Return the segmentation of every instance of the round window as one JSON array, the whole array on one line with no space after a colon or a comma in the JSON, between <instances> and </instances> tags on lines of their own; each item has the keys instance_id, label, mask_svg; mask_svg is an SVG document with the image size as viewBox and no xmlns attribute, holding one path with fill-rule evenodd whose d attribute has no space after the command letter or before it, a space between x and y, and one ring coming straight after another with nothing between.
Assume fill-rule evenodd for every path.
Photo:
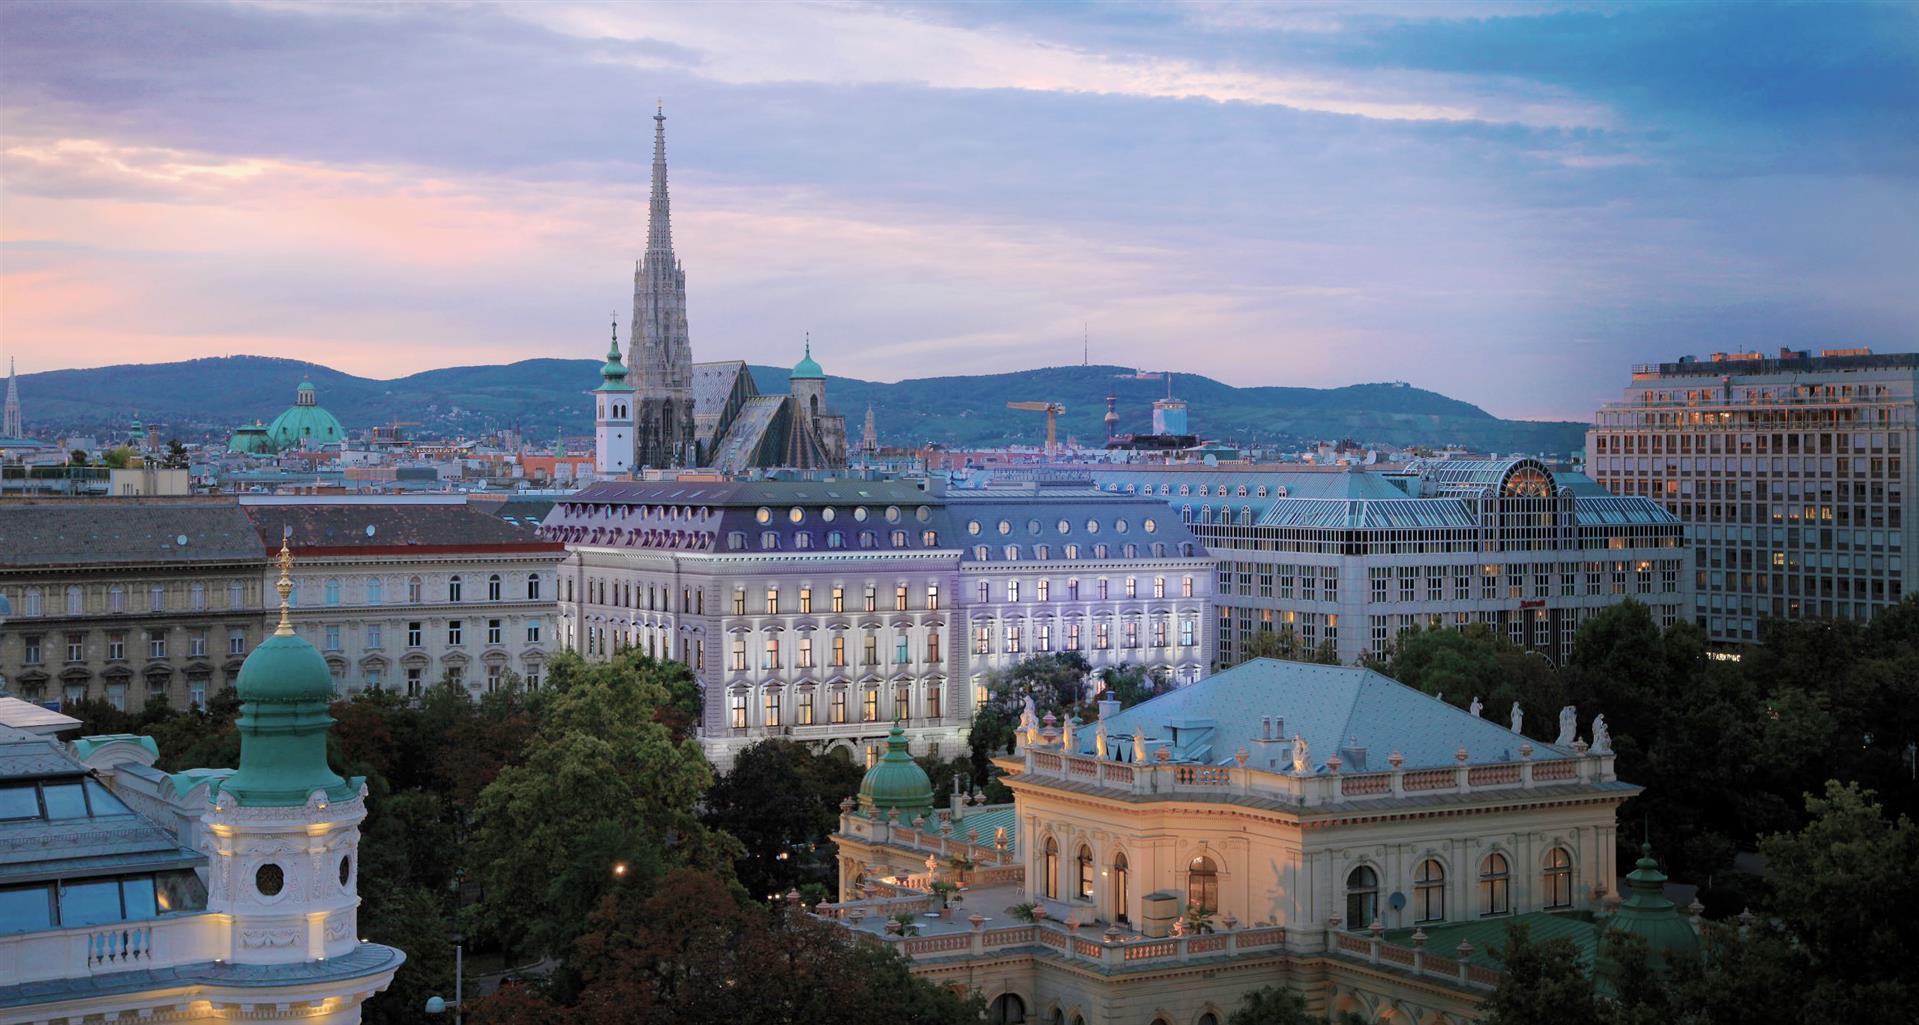
<instances>
[{"instance_id":1,"label":"round window","mask_svg":"<svg viewBox=\"0 0 1919 1025\"><path fill-rule=\"evenodd\" d=\"M981 531L981 525L979 521L975 520L969 520L967 524L967 528L969 535L977 536Z\"/></svg>"},{"instance_id":2,"label":"round window","mask_svg":"<svg viewBox=\"0 0 1919 1025\"><path fill-rule=\"evenodd\" d=\"M886 518L888 522L898 522L900 517L900 510L898 506L888 506L886 510Z\"/></svg>"},{"instance_id":3,"label":"round window","mask_svg":"<svg viewBox=\"0 0 1919 1025\"><path fill-rule=\"evenodd\" d=\"M280 865L272 863L261 865L255 875L256 890L263 896L270 897L278 895L284 887L284 872Z\"/></svg>"},{"instance_id":4,"label":"round window","mask_svg":"<svg viewBox=\"0 0 1919 1025\"><path fill-rule=\"evenodd\" d=\"M856 521L863 522L867 519L868 515L867 508L863 507L856 507L853 511L853 516Z\"/></svg>"},{"instance_id":5,"label":"round window","mask_svg":"<svg viewBox=\"0 0 1919 1025\"><path fill-rule=\"evenodd\" d=\"M790 509L788 514L790 522L797 524L801 523L804 518L804 511L802 507L795 506Z\"/></svg>"},{"instance_id":6,"label":"round window","mask_svg":"<svg viewBox=\"0 0 1919 1025\"><path fill-rule=\"evenodd\" d=\"M340 884L344 887L348 885L351 875L351 860L350 855L341 857L339 864L338 873Z\"/></svg>"},{"instance_id":7,"label":"round window","mask_svg":"<svg viewBox=\"0 0 1919 1025\"><path fill-rule=\"evenodd\" d=\"M1156 532L1156 521L1150 517L1143 520L1142 526L1144 531L1150 534Z\"/></svg>"},{"instance_id":8,"label":"round window","mask_svg":"<svg viewBox=\"0 0 1919 1025\"><path fill-rule=\"evenodd\" d=\"M997 525L998 532L1002 535L1010 534L1012 528L1010 522L1006 520L1000 520Z\"/></svg>"},{"instance_id":9,"label":"round window","mask_svg":"<svg viewBox=\"0 0 1919 1025\"><path fill-rule=\"evenodd\" d=\"M1057 530L1059 534L1066 535L1070 533L1071 529L1070 523L1065 519L1060 519L1057 524Z\"/></svg>"},{"instance_id":10,"label":"round window","mask_svg":"<svg viewBox=\"0 0 1919 1025\"><path fill-rule=\"evenodd\" d=\"M1100 529L1098 520L1089 518L1086 522L1086 532L1094 534L1098 533Z\"/></svg>"},{"instance_id":11,"label":"round window","mask_svg":"<svg viewBox=\"0 0 1919 1025\"><path fill-rule=\"evenodd\" d=\"M1114 527L1117 532L1124 533L1128 531L1129 525L1127 519L1121 518L1115 521Z\"/></svg>"},{"instance_id":12,"label":"round window","mask_svg":"<svg viewBox=\"0 0 1919 1025\"><path fill-rule=\"evenodd\" d=\"M1040 534L1042 529L1041 523L1036 519L1030 519L1027 524L1027 528L1030 533L1036 536Z\"/></svg>"},{"instance_id":13,"label":"round window","mask_svg":"<svg viewBox=\"0 0 1919 1025\"><path fill-rule=\"evenodd\" d=\"M930 520L931 512L929 507L925 506L918 506L915 511L915 516L918 521L923 523Z\"/></svg>"},{"instance_id":14,"label":"round window","mask_svg":"<svg viewBox=\"0 0 1919 1025\"><path fill-rule=\"evenodd\" d=\"M770 509L766 507L760 507L757 511L756 518L759 523L763 525L770 524L772 517L772 513Z\"/></svg>"},{"instance_id":15,"label":"round window","mask_svg":"<svg viewBox=\"0 0 1919 1025\"><path fill-rule=\"evenodd\" d=\"M836 515L834 508L830 507L825 507L820 511L821 518L826 522L831 522L835 519Z\"/></svg>"}]
</instances>

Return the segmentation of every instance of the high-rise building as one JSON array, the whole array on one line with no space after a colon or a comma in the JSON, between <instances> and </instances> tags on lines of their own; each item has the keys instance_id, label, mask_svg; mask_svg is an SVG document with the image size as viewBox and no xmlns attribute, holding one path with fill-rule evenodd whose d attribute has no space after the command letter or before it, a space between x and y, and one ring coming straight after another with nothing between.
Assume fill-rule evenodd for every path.
<instances>
[{"instance_id":1,"label":"high-rise building","mask_svg":"<svg viewBox=\"0 0 1919 1025\"><path fill-rule=\"evenodd\" d=\"M664 114L657 111L647 249L635 271L633 313L628 364L638 377L637 430L634 466L655 468L697 466L700 460L694 433L693 367L686 313L685 274L672 249L664 134Z\"/></svg>"},{"instance_id":2,"label":"high-rise building","mask_svg":"<svg viewBox=\"0 0 1919 1025\"><path fill-rule=\"evenodd\" d=\"M1600 409L1588 437L1588 470L1594 478L1616 494L1642 496L1662 505L1687 524L1693 555L1693 619L1717 642L1757 640L1767 619L1866 619L1914 589L1902 558L1919 540L1902 502L1915 492L1914 450L1919 353L1875 354L1862 348L1818 352L1783 350L1776 356L1718 353L1706 358L1635 366L1623 398Z\"/></svg>"}]
</instances>

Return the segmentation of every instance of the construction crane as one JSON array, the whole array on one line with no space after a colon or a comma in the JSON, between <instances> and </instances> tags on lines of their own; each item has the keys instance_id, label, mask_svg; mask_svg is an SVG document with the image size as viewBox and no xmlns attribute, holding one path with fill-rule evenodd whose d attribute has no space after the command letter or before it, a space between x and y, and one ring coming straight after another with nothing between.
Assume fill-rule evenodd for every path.
<instances>
[{"instance_id":1,"label":"construction crane","mask_svg":"<svg viewBox=\"0 0 1919 1025\"><path fill-rule=\"evenodd\" d=\"M1057 417L1067 411L1063 404L1055 402L1008 402L1007 408L1016 410L1041 411L1047 413L1047 433L1045 449L1046 458L1050 461L1057 457L1056 429Z\"/></svg>"}]
</instances>

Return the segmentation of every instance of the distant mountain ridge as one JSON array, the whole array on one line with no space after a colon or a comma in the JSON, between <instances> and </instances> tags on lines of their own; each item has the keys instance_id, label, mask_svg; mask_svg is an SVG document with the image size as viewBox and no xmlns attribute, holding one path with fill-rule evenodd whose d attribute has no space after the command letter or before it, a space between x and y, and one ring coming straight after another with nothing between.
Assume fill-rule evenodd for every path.
<instances>
[{"instance_id":1,"label":"distant mountain ridge","mask_svg":"<svg viewBox=\"0 0 1919 1025\"><path fill-rule=\"evenodd\" d=\"M598 382L598 361L543 358L502 365L442 368L391 380L366 379L300 360L233 355L167 363L53 371L21 376L20 387L29 434L100 434L123 431L136 416L172 437L212 439L243 423L269 422L290 404L300 380L312 380L320 403L354 431L392 422L419 422L427 432L468 435L515 426L535 440L592 433L591 406L587 394ZM1238 387L1195 374L1174 374L1172 393L1189 404L1190 429L1205 438L1245 444L1294 444L1345 437L1382 444L1460 445L1481 450L1571 452L1583 446L1585 423L1501 420L1475 405L1402 384L1362 384L1326 389L1268 386ZM1106 395L1117 395L1121 433L1150 431L1151 403L1168 391L1165 379L1138 379L1131 368L1089 364L993 374L944 376L883 383L829 375L828 395L857 441L868 403L873 406L882 444L972 446L1042 443L1044 414L1006 410L1007 401L1040 400L1064 403L1060 432L1093 446L1103 441ZM750 369L761 392L785 392L787 369L754 365Z\"/></svg>"}]
</instances>

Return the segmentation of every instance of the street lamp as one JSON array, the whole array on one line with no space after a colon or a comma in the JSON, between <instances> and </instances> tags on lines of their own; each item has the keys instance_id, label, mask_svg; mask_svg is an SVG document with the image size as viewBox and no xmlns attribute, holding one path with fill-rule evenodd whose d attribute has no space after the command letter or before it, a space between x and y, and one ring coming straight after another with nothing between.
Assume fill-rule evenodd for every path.
<instances>
[{"instance_id":1,"label":"street lamp","mask_svg":"<svg viewBox=\"0 0 1919 1025\"><path fill-rule=\"evenodd\" d=\"M453 1011L455 1025L463 1025L463 937L457 934L452 937L455 944L456 960L455 997L450 1004L443 998L437 995L430 996L425 1005L425 1013L432 1015L443 1015L450 1007Z\"/></svg>"}]
</instances>

